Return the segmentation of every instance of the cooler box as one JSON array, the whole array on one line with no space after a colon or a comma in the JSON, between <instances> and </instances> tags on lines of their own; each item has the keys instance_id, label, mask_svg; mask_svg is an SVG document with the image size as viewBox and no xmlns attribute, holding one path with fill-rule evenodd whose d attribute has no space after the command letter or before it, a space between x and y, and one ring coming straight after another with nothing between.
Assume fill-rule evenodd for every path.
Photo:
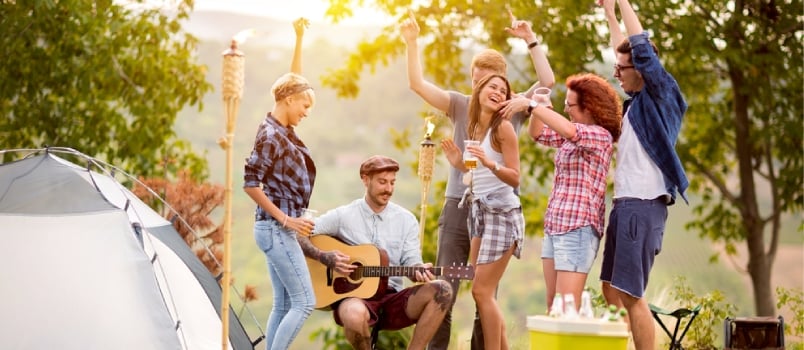
<instances>
[{"instance_id":1,"label":"cooler box","mask_svg":"<svg viewBox=\"0 0 804 350\"><path fill-rule=\"evenodd\" d=\"M581 319L569 320L554 318L546 316L527 316L527 325L530 335L530 350L592 349L599 350L627 350L629 334L626 323L620 322L601 321L594 319Z\"/></svg>"}]
</instances>

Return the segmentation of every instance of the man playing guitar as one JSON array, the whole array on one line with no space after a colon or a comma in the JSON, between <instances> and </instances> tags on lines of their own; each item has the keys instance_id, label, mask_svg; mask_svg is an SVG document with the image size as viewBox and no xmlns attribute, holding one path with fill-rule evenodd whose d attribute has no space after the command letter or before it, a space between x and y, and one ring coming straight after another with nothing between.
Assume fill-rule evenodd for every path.
<instances>
[{"instance_id":1,"label":"man playing guitar","mask_svg":"<svg viewBox=\"0 0 804 350\"><path fill-rule=\"evenodd\" d=\"M387 253L388 265L406 267L407 278L419 283L403 289L402 278L398 276L388 277L388 287L368 294L374 296L366 298L348 296L329 305L332 309L335 322L344 327L346 338L355 349L371 349L370 326L379 329L396 330L417 324L407 349L424 349L442 322L444 316L451 306L453 292L449 282L442 280L435 280L432 263L423 263L420 248L418 221L410 211L390 201L393 192L399 164L393 159L383 156L372 156L361 164L360 176L366 189L364 197L329 211L315 220L314 235L325 235L334 237L350 246L373 245ZM298 235L299 243L309 260L317 261L326 266L327 276L338 274L343 279L363 269L353 260L362 257L351 257L336 249L328 250L319 248L308 236ZM332 284L335 279L330 276L323 283Z\"/></svg>"}]
</instances>

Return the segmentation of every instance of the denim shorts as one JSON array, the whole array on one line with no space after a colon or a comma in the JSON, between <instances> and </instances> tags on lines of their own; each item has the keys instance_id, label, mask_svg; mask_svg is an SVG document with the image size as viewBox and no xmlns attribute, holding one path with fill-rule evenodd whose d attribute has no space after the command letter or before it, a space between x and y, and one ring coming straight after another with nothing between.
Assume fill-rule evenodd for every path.
<instances>
[{"instance_id":1,"label":"denim shorts","mask_svg":"<svg viewBox=\"0 0 804 350\"><path fill-rule=\"evenodd\" d=\"M567 232L563 234L545 235L542 247L542 259L554 259L555 270L560 271L578 272L588 274L592 267L598 251L600 240L594 229L590 226L584 226Z\"/></svg>"}]
</instances>

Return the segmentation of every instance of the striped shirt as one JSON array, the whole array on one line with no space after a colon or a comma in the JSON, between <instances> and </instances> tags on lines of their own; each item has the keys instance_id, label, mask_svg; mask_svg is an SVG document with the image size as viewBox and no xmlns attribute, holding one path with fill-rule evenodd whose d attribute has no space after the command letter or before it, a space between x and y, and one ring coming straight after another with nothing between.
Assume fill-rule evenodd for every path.
<instances>
[{"instance_id":1,"label":"striped shirt","mask_svg":"<svg viewBox=\"0 0 804 350\"><path fill-rule=\"evenodd\" d=\"M298 138L293 129L282 126L269 112L259 127L252 151L245 161L244 178L244 187L259 187L261 183L263 191L266 195L278 208L291 217L298 217L302 208L308 207L316 175L316 168L308 150L304 143ZM258 206L256 210L257 217L265 217L266 213Z\"/></svg>"},{"instance_id":2,"label":"striped shirt","mask_svg":"<svg viewBox=\"0 0 804 350\"><path fill-rule=\"evenodd\" d=\"M608 172L613 152L613 140L611 134L601 126L575 123L577 132L574 139L568 140L546 126L536 141L548 146L558 148L554 158L555 167L553 187L544 220L544 234L562 234L579 227L590 225L595 229L597 234L602 238L605 212L605 198Z\"/></svg>"}]
</instances>

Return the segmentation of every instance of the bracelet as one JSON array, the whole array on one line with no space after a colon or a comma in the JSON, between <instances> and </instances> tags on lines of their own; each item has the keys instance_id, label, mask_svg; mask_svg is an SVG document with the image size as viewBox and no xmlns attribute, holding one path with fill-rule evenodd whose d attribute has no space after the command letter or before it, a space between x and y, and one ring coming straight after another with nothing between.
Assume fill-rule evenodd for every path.
<instances>
[{"instance_id":1,"label":"bracelet","mask_svg":"<svg viewBox=\"0 0 804 350\"><path fill-rule=\"evenodd\" d=\"M529 50L539 45L539 44L538 40L536 40L532 42L527 45L527 46Z\"/></svg>"},{"instance_id":2,"label":"bracelet","mask_svg":"<svg viewBox=\"0 0 804 350\"><path fill-rule=\"evenodd\" d=\"M286 225L288 219L288 215L286 214L285 218L284 218L282 226L283 228L287 228Z\"/></svg>"}]
</instances>

